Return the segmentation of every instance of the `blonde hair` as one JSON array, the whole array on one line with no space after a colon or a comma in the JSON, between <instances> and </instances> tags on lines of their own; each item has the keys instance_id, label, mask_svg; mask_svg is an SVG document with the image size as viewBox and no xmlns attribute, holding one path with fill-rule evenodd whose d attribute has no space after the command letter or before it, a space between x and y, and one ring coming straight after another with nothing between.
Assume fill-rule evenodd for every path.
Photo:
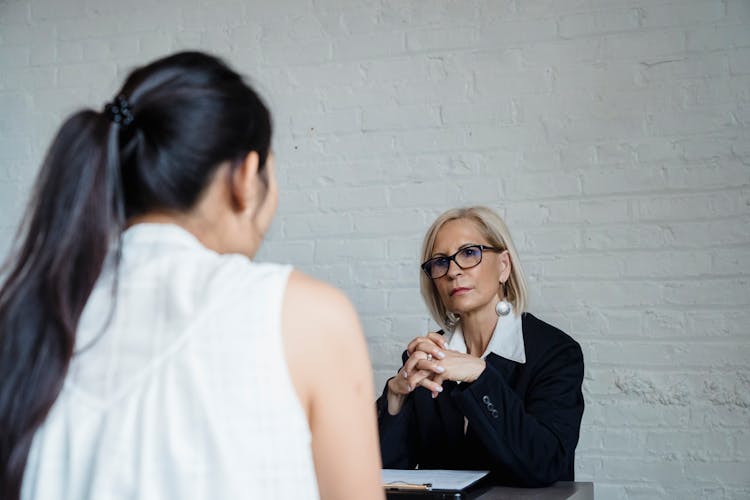
<instances>
[{"instance_id":1,"label":"blonde hair","mask_svg":"<svg viewBox=\"0 0 750 500\"><path fill-rule=\"evenodd\" d=\"M435 220L428 230L423 241L421 262L428 260L432 255L437 234L444 224L453 220L463 219L472 221L476 223L482 234L487 240L488 244L508 251L511 264L511 272L506 283L506 298L512 305L516 314L524 313L527 303L527 285L516 249L506 225L500 216L491 209L481 206L473 206L453 209L446 211ZM433 281L425 273L420 271L420 289L425 303L436 322L444 329L453 330L459 320L455 315L447 311L439 296Z\"/></svg>"}]
</instances>

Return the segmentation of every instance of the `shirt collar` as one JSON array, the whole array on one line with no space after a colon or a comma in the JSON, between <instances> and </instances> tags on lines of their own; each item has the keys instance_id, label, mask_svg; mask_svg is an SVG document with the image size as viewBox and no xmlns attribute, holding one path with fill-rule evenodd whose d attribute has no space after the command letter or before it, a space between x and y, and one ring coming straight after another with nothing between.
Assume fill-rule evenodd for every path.
<instances>
[{"instance_id":1,"label":"shirt collar","mask_svg":"<svg viewBox=\"0 0 750 500\"><path fill-rule=\"evenodd\" d=\"M526 362L524 343L522 328L522 318L512 310L510 314L499 318L492 336L486 350L481 357L485 358L489 353L493 353L504 358L523 364ZM447 345L448 349L466 353L467 349L465 341L460 325L455 328L455 329L449 336Z\"/></svg>"},{"instance_id":2,"label":"shirt collar","mask_svg":"<svg viewBox=\"0 0 750 500\"><path fill-rule=\"evenodd\" d=\"M127 228L123 233L123 244L168 244L180 246L204 247L197 237L187 230L173 223L156 223L149 222L145 223L137 223Z\"/></svg>"}]
</instances>

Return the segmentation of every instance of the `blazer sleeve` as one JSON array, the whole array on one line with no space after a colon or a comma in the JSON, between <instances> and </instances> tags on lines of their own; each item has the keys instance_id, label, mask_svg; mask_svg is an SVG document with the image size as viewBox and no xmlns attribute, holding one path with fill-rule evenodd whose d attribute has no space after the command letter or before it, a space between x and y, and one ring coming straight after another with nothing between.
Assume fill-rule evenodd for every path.
<instances>
[{"instance_id":1,"label":"blazer sleeve","mask_svg":"<svg viewBox=\"0 0 750 500\"><path fill-rule=\"evenodd\" d=\"M506 382L501 363L513 363L493 354L487 356L497 358L487 363L485 371L472 383L453 393L456 403L462 410L486 447L493 461L503 468L508 469L526 486L546 486L567 475L572 468L583 411L583 399L581 391L583 376L583 357L579 344L571 342L554 349L540 362L527 391L526 401L522 401Z\"/></svg>"},{"instance_id":2,"label":"blazer sleeve","mask_svg":"<svg viewBox=\"0 0 750 500\"><path fill-rule=\"evenodd\" d=\"M376 402L376 406L382 463L384 468L403 469L412 469L416 466L415 449L411 429L414 418L414 411L413 394L408 395L400 412L396 415L390 415L387 408L387 398L388 386L386 382L383 392ZM405 351L401 357L404 363L407 355Z\"/></svg>"}]
</instances>

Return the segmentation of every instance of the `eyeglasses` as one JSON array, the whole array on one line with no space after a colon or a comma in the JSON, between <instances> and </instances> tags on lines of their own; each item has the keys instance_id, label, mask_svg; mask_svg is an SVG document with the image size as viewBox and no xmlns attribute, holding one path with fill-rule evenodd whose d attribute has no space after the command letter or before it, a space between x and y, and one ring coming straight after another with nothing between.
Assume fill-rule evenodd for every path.
<instances>
[{"instance_id":1,"label":"eyeglasses","mask_svg":"<svg viewBox=\"0 0 750 500\"><path fill-rule=\"evenodd\" d=\"M455 262L460 269L468 269L477 266L482 260L483 251L488 251L503 252L504 249L482 245L472 245L462 248L450 256L439 256L428 260L421 265L422 270L426 273L429 278L436 279L445 276L448 272L451 261Z\"/></svg>"}]
</instances>

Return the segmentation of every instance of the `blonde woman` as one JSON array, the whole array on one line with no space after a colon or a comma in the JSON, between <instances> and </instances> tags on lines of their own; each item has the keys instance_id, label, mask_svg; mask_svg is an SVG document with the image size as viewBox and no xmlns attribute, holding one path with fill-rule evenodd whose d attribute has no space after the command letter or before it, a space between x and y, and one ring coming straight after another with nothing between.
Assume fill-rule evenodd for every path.
<instances>
[{"instance_id":1,"label":"blonde woman","mask_svg":"<svg viewBox=\"0 0 750 500\"><path fill-rule=\"evenodd\" d=\"M425 235L422 257L421 292L430 312L442 330L412 339L402 357L403 367L389 380L377 404L383 467L394 468L474 469L491 471L495 484L541 486L574 478L574 458L584 406L581 388L584 368L581 348L570 336L526 312L527 290L519 259L506 225L496 213L485 207L451 209L438 217Z\"/></svg>"}]
</instances>

